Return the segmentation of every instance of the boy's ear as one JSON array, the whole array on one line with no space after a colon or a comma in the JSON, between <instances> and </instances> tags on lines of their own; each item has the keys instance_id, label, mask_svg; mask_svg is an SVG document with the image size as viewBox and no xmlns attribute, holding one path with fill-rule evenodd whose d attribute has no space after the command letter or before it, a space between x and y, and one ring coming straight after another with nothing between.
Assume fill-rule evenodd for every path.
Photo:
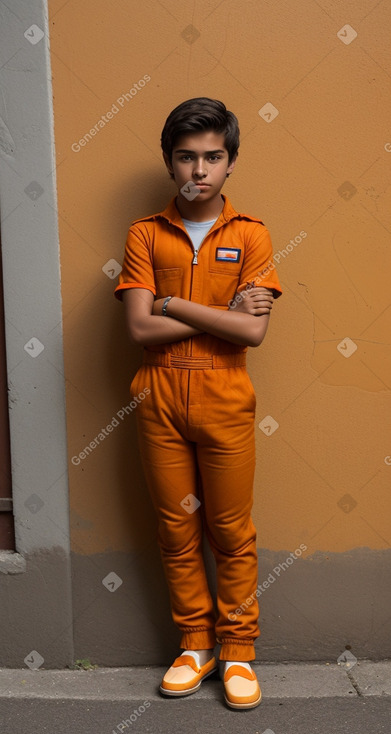
<instances>
[{"instance_id":1,"label":"boy's ear","mask_svg":"<svg viewBox=\"0 0 391 734\"><path fill-rule=\"evenodd\" d=\"M168 158L167 154L163 152L163 158L166 166L170 174L173 174L173 170L170 159Z\"/></svg>"},{"instance_id":2,"label":"boy's ear","mask_svg":"<svg viewBox=\"0 0 391 734\"><path fill-rule=\"evenodd\" d=\"M238 154L236 153L234 157L229 165L227 169L227 175L231 174L235 166L237 159Z\"/></svg>"}]
</instances>

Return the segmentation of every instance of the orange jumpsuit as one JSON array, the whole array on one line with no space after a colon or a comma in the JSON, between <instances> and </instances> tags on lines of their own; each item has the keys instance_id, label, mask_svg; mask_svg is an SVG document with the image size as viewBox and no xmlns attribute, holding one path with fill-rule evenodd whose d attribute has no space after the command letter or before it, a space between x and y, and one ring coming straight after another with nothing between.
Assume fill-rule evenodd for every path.
<instances>
[{"instance_id":1,"label":"orange jumpsuit","mask_svg":"<svg viewBox=\"0 0 391 734\"><path fill-rule=\"evenodd\" d=\"M182 634L179 647L186 649L207 649L221 643L220 660L249 661L255 659L254 639L260 635L258 624L256 531L251 516L255 462L254 424L256 401L255 391L246 369L246 347L205 333L181 341L144 347L143 362L129 386L131 394L137 396L147 386L151 392L137 405L136 416L140 454L147 485L158 519L158 543L170 594L172 617ZM197 258L173 198L163 212L134 221L129 230L122 269L114 295L121 300L123 288L147 288L158 298L173 295L218 309L228 310L230 300L250 282L272 289L276 299L282 292L273 261L269 232L259 219L236 212L225 195L223 210L200 245ZM208 586L202 551L203 527L216 561L217 589L217 615Z\"/></svg>"}]
</instances>

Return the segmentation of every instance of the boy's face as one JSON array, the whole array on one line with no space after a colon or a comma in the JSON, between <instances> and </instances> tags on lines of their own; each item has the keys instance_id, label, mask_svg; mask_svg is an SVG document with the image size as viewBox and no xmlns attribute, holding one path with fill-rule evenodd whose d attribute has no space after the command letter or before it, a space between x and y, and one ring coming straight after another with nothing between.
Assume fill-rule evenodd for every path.
<instances>
[{"instance_id":1,"label":"boy's face","mask_svg":"<svg viewBox=\"0 0 391 734\"><path fill-rule=\"evenodd\" d=\"M180 196L182 196L180 189L190 181L197 185L201 190L193 201L207 201L219 193L226 179L227 174L231 173L236 161L236 157L228 165L228 152L224 144L224 134L211 131L187 134L179 138L173 149L171 163L164 153L164 158L168 171L174 175L175 182L178 187Z\"/></svg>"}]
</instances>

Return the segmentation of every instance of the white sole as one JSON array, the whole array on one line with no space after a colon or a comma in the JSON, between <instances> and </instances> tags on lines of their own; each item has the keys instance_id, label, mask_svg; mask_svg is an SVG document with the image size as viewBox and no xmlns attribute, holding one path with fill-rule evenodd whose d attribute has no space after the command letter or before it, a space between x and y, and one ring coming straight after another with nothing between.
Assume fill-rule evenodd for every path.
<instances>
[{"instance_id":1,"label":"white sole","mask_svg":"<svg viewBox=\"0 0 391 734\"><path fill-rule=\"evenodd\" d=\"M262 693L257 700L253 702L249 703L242 703L244 704L230 702L226 696L224 696L226 704L231 708L238 709L249 709L254 708L260 704L262 700Z\"/></svg>"}]
</instances>

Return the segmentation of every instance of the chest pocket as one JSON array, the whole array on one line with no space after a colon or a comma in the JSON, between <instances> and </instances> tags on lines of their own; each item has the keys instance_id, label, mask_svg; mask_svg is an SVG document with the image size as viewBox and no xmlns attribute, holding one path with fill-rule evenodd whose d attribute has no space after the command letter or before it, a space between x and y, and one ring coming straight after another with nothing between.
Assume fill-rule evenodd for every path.
<instances>
[{"instance_id":1,"label":"chest pocket","mask_svg":"<svg viewBox=\"0 0 391 734\"><path fill-rule=\"evenodd\" d=\"M235 273L218 272L214 271L209 273L208 297L210 306L228 307L229 301L234 298L240 279L240 271Z\"/></svg>"},{"instance_id":2,"label":"chest pocket","mask_svg":"<svg viewBox=\"0 0 391 734\"><path fill-rule=\"evenodd\" d=\"M242 262L215 260L215 247L211 253L209 262L208 285L208 305L228 309L228 303L234 297L240 281L240 275L242 267Z\"/></svg>"},{"instance_id":3,"label":"chest pocket","mask_svg":"<svg viewBox=\"0 0 391 734\"><path fill-rule=\"evenodd\" d=\"M156 269L154 272L156 291L156 298L162 298L170 295L180 297L182 288L183 268L166 268L164 269Z\"/></svg>"}]
</instances>

